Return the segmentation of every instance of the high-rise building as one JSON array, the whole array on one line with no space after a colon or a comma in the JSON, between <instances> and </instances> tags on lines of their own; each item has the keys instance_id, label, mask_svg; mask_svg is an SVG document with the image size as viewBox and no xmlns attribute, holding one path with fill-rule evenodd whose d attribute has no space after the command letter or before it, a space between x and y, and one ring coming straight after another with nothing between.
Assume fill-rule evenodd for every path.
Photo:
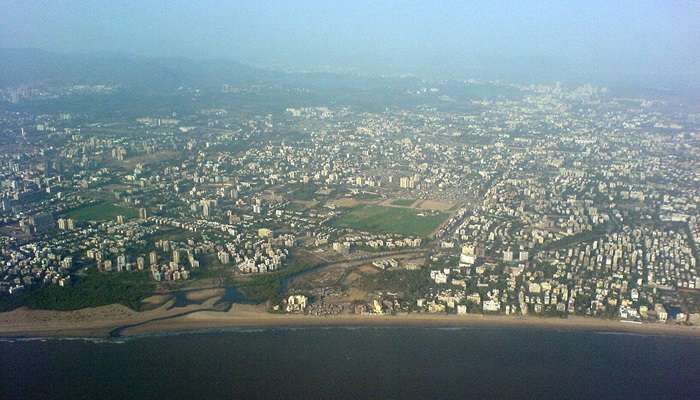
<instances>
[{"instance_id":1,"label":"high-rise building","mask_svg":"<svg viewBox=\"0 0 700 400\"><path fill-rule=\"evenodd\" d=\"M524 250L521 250L519 253L519 261L524 262L528 261L529 257L529 252Z\"/></svg>"},{"instance_id":2,"label":"high-rise building","mask_svg":"<svg viewBox=\"0 0 700 400\"><path fill-rule=\"evenodd\" d=\"M514 252L510 249L503 251L503 261L506 262L512 262L514 257L513 253Z\"/></svg>"},{"instance_id":3,"label":"high-rise building","mask_svg":"<svg viewBox=\"0 0 700 400\"><path fill-rule=\"evenodd\" d=\"M207 218L210 216L210 212L209 205L206 201L202 206L202 213L205 218Z\"/></svg>"},{"instance_id":4,"label":"high-rise building","mask_svg":"<svg viewBox=\"0 0 700 400\"><path fill-rule=\"evenodd\" d=\"M218 254L218 258L221 264L228 264L230 261L230 256L228 252L224 251L220 251Z\"/></svg>"},{"instance_id":5,"label":"high-rise building","mask_svg":"<svg viewBox=\"0 0 700 400\"><path fill-rule=\"evenodd\" d=\"M126 256L123 254L122 254L117 257L117 269L120 273L126 265Z\"/></svg>"},{"instance_id":6,"label":"high-rise building","mask_svg":"<svg viewBox=\"0 0 700 400\"><path fill-rule=\"evenodd\" d=\"M481 246L473 244L465 244L462 248L460 259L460 264L472 265L476 263L478 257L482 256L481 251Z\"/></svg>"},{"instance_id":7,"label":"high-rise building","mask_svg":"<svg viewBox=\"0 0 700 400\"><path fill-rule=\"evenodd\" d=\"M44 232L50 229L54 226L54 220L52 214L47 212L42 212L29 217L29 225L33 226L36 232Z\"/></svg>"},{"instance_id":8,"label":"high-rise building","mask_svg":"<svg viewBox=\"0 0 700 400\"><path fill-rule=\"evenodd\" d=\"M400 180L400 187L403 188L407 189L411 189L415 188L415 179L412 177L401 177Z\"/></svg>"},{"instance_id":9,"label":"high-rise building","mask_svg":"<svg viewBox=\"0 0 700 400\"><path fill-rule=\"evenodd\" d=\"M69 269L71 268L73 264L73 260L72 257L64 257L61 261L61 267L65 269Z\"/></svg>"},{"instance_id":10,"label":"high-rise building","mask_svg":"<svg viewBox=\"0 0 700 400\"><path fill-rule=\"evenodd\" d=\"M154 251L153 251L149 253L149 264L150 266L154 266L157 265L158 261L158 256L156 252Z\"/></svg>"}]
</instances>

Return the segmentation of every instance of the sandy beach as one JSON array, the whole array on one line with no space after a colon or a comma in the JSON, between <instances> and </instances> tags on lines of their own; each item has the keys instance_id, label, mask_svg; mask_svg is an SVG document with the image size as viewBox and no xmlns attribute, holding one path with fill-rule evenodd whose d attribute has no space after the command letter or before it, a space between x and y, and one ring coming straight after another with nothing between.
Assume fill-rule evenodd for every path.
<instances>
[{"instance_id":1,"label":"sandy beach","mask_svg":"<svg viewBox=\"0 0 700 400\"><path fill-rule=\"evenodd\" d=\"M360 315L348 314L319 317L303 315L277 314L267 313L256 307L244 305L236 305L228 312L215 312L205 311L189 314L181 317L153 322L124 330L122 334L126 336L146 333L233 327L331 327L335 326L420 327L517 327L548 328L560 330L583 330L621 332L660 335L689 336L700 336L700 327L650 323L642 324L573 316L566 319L530 317L493 316L473 314L456 315L417 313L394 315Z\"/></svg>"},{"instance_id":2,"label":"sandy beach","mask_svg":"<svg viewBox=\"0 0 700 400\"><path fill-rule=\"evenodd\" d=\"M320 327L464 327L505 328L522 327L542 329L597 331L676 336L691 336L700 337L700 327L653 323L634 323L574 316L565 319L551 318L477 315L479 314L456 315L417 313L394 315L360 315L348 314L320 317L303 315L275 314L266 312L263 306L235 304L227 311L214 311L212 307L216 299L212 298L201 304L184 307L175 307L169 302L152 311L136 312L122 306L114 305L67 312L20 309L0 314L0 337L107 337L111 335L126 336L171 332L229 328Z\"/></svg>"},{"instance_id":3,"label":"sandy beach","mask_svg":"<svg viewBox=\"0 0 700 400\"><path fill-rule=\"evenodd\" d=\"M109 337L112 330L123 326L137 324L162 318L168 318L200 310L212 309L219 297L214 297L204 301L200 304L195 304L184 307L174 307L175 299L170 299L156 308L148 311L137 312L122 305L116 304L72 311L61 311L33 310L23 307L8 312L0 313L0 337L16 337L20 336L37 337Z\"/></svg>"}]
</instances>

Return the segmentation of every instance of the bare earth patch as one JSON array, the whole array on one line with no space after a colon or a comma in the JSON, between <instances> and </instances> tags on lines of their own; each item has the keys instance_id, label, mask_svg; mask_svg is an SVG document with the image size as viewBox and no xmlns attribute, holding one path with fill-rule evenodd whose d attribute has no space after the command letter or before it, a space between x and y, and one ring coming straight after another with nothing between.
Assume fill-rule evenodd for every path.
<instances>
[{"instance_id":1,"label":"bare earth patch","mask_svg":"<svg viewBox=\"0 0 700 400\"><path fill-rule=\"evenodd\" d=\"M357 270L363 274L368 274L370 275L378 273L378 272L377 268L371 265L364 265L360 267Z\"/></svg>"},{"instance_id":2,"label":"bare earth patch","mask_svg":"<svg viewBox=\"0 0 700 400\"><path fill-rule=\"evenodd\" d=\"M333 297L328 297L324 300L328 303L348 305L354 301L367 301L368 297L368 293L366 291L356 288L351 288L342 295Z\"/></svg>"},{"instance_id":3,"label":"bare earth patch","mask_svg":"<svg viewBox=\"0 0 700 400\"><path fill-rule=\"evenodd\" d=\"M350 285L362 277L361 275L355 272L351 272L345 277L344 282L346 284Z\"/></svg>"},{"instance_id":4,"label":"bare earth patch","mask_svg":"<svg viewBox=\"0 0 700 400\"><path fill-rule=\"evenodd\" d=\"M214 297L219 297L223 295L225 291L222 287L218 289L207 289L188 291L185 296L187 300L196 302L200 302Z\"/></svg>"},{"instance_id":5,"label":"bare earth patch","mask_svg":"<svg viewBox=\"0 0 700 400\"><path fill-rule=\"evenodd\" d=\"M361 202L355 199L351 198L340 198L338 199L332 200L331 203L338 207L351 208L361 204Z\"/></svg>"},{"instance_id":6,"label":"bare earth patch","mask_svg":"<svg viewBox=\"0 0 700 400\"><path fill-rule=\"evenodd\" d=\"M439 211L446 211L452 208L453 204L445 202L432 200L423 200L413 205L413 208L424 209L434 210Z\"/></svg>"},{"instance_id":7,"label":"bare earth patch","mask_svg":"<svg viewBox=\"0 0 700 400\"><path fill-rule=\"evenodd\" d=\"M318 203L317 201L313 200L306 201L302 200L293 200L292 203L298 205L303 208L307 209L315 207Z\"/></svg>"},{"instance_id":8,"label":"bare earth patch","mask_svg":"<svg viewBox=\"0 0 700 400\"><path fill-rule=\"evenodd\" d=\"M159 306L172 299L172 295L154 295L146 298L142 300L143 305L154 306Z\"/></svg>"}]
</instances>

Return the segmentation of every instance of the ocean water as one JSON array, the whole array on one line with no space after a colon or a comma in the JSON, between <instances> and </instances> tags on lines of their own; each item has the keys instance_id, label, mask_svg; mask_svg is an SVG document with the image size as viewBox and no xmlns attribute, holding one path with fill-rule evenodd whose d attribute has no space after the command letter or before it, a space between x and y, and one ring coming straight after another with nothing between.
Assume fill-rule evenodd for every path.
<instances>
[{"instance_id":1,"label":"ocean water","mask_svg":"<svg viewBox=\"0 0 700 400\"><path fill-rule=\"evenodd\" d=\"M676 337L545 330L530 328L339 328L245 329L148 336L116 340L38 339L0 340L0 399L396 399L500 399L513 398L536 399L583 399L700 398L700 339Z\"/></svg>"}]
</instances>

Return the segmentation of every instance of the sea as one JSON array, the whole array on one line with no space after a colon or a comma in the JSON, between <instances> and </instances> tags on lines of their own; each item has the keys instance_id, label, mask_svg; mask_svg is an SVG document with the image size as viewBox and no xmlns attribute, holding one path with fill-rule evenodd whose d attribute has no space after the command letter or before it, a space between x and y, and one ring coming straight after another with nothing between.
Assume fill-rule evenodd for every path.
<instances>
[{"instance_id":1,"label":"sea","mask_svg":"<svg viewBox=\"0 0 700 400\"><path fill-rule=\"evenodd\" d=\"M238 329L151 335L103 340L82 338L64 339L20 338L0 340L0 399L6 399L651 399L700 399L700 338L544 329L528 327L489 328L343 327L311 328Z\"/></svg>"}]
</instances>

